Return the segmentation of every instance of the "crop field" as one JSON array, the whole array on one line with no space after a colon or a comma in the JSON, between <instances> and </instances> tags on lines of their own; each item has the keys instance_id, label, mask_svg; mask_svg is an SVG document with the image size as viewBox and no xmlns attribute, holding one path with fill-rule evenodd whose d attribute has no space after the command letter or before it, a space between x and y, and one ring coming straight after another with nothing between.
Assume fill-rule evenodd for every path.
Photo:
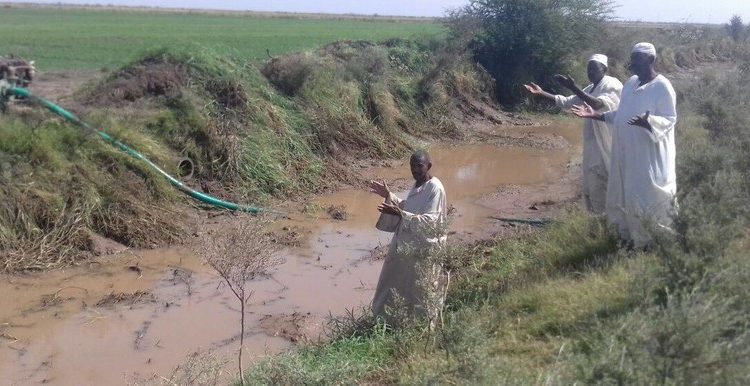
<instances>
[{"instance_id":1,"label":"crop field","mask_svg":"<svg viewBox=\"0 0 750 386\"><path fill-rule=\"evenodd\" d=\"M113 69L137 58L146 50L192 44L204 45L215 51L248 60L267 58L267 49L274 55L311 49L334 41L363 39L377 41L393 38L410 38L440 35L444 28L438 23L422 21L375 19L369 20L282 15L273 17L260 15L164 12L149 12L138 10L106 9L99 10L51 7L25 8L6 6L0 10L0 55L14 54L35 61L40 70L86 70Z\"/></svg>"}]
</instances>

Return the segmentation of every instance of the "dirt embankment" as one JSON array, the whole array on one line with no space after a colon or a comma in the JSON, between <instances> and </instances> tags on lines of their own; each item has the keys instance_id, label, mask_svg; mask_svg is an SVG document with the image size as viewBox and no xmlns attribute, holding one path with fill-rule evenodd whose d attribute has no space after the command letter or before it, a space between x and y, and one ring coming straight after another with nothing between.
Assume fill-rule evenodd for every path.
<instances>
[{"instance_id":1,"label":"dirt embankment","mask_svg":"<svg viewBox=\"0 0 750 386\"><path fill-rule=\"evenodd\" d=\"M435 141L491 141L497 144L552 148L560 144L528 134L482 132L486 126L529 124L528 120L499 111L490 98L487 75L463 57L456 57L413 42L394 40L378 45L362 42L339 42L309 53L277 57L257 66L203 51L159 51L109 74L89 73L42 74L31 89L42 96L63 101L63 105L146 155L170 173L179 176L177 161L188 157L193 163L192 178L186 182L192 187L228 201L272 203L274 199L299 199L312 192L325 192L344 185L361 185L360 166L403 156L420 143ZM90 256L125 247L153 247L181 241L181 234L192 233L184 215L194 203L184 201L165 181L146 166L71 126L63 125L39 110L25 108L12 116L11 143L29 143L28 147L7 148L0 152L0 162L15 160L10 173L15 186L34 185L32 200L20 199L28 194L12 186L4 191L8 208L0 220L9 230L0 242L4 270L44 269L71 265ZM46 142L34 136L41 132Z\"/></svg>"}]
</instances>

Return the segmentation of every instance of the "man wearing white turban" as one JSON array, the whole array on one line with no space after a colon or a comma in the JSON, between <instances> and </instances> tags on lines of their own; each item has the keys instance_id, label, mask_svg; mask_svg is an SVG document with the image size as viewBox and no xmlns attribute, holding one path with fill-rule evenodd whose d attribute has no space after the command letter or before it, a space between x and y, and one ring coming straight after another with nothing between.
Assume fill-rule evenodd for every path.
<instances>
[{"instance_id":1,"label":"man wearing white turban","mask_svg":"<svg viewBox=\"0 0 750 386\"><path fill-rule=\"evenodd\" d=\"M647 246L653 238L648 231L650 227L670 229L676 209L675 197L676 189L674 126L676 122L676 101L675 92L669 80L655 71L656 48L651 43L638 43L632 48L629 68L634 75L624 84L619 109L605 113L596 112L590 105L576 106L572 112L581 117L614 123L614 130L606 209L607 219L618 227L621 237L632 243L632 247L641 248Z\"/></svg>"},{"instance_id":2,"label":"man wearing white turban","mask_svg":"<svg viewBox=\"0 0 750 386\"><path fill-rule=\"evenodd\" d=\"M587 74L591 84L581 90L570 76L555 75L555 79L563 86L570 90L574 94L569 96L554 95L543 90L537 84L523 85L530 93L548 98L554 101L557 106L566 110L582 103L587 103L599 112L616 110L619 103L622 86L621 82L615 78L607 75L608 61L607 55L595 54L589 59L587 67ZM605 209L612 139L612 127L605 122L586 119L583 130L583 196L586 207L590 212L597 214L603 214Z\"/></svg>"}]
</instances>

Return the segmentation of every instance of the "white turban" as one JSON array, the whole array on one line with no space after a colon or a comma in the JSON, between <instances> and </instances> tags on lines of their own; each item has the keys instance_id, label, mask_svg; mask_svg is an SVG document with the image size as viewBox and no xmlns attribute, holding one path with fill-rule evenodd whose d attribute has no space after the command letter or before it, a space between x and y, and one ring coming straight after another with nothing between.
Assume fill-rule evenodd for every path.
<instances>
[{"instance_id":1,"label":"white turban","mask_svg":"<svg viewBox=\"0 0 750 386\"><path fill-rule=\"evenodd\" d=\"M635 53L637 52L647 54L656 57L656 49L653 44L646 42L642 42L633 46L631 53Z\"/></svg>"},{"instance_id":2,"label":"white turban","mask_svg":"<svg viewBox=\"0 0 750 386\"><path fill-rule=\"evenodd\" d=\"M608 58L606 55L600 54L593 54L589 60L589 61L593 61L598 62L602 64L606 67L608 67Z\"/></svg>"}]
</instances>

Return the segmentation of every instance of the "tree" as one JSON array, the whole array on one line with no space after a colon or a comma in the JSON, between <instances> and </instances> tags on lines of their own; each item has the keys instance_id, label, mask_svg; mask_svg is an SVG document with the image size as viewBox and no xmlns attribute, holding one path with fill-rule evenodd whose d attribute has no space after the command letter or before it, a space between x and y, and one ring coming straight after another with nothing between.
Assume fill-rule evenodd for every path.
<instances>
[{"instance_id":1,"label":"tree","mask_svg":"<svg viewBox=\"0 0 750 386\"><path fill-rule=\"evenodd\" d=\"M610 0L471 0L469 5L462 10L463 16L478 20L481 27L471 45L477 61L485 67L496 80L497 97L502 104L510 108L523 99L522 84L532 81L543 84L551 83L552 75L569 71L571 61L585 49L597 44L605 21L611 19L612 9ZM462 20L454 14L451 19Z\"/></svg>"},{"instance_id":2,"label":"tree","mask_svg":"<svg viewBox=\"0 0 750 386\"><path fill-rule=\"evenodd\" d=\"M211 233L204 234L201 239L198 252L219 275L239 302L241 315L240 322L240 346L238 356L239 373L241 384L245 384L244 380L242 356L245 331L245 309L253 293L248 287L248 283L259 276L267 274L270 268L283 262L274 256L278 247L265 232L264 228L265 222L256 218L240 218L238 223Z\"/></svg>"},{"instance_id":3,"label":"tree","mask_svg":"<svg viewBox=\"0 0 750 386\"><path fill-rule=\"evenodd\" d=\"M740 42L745 39L746 33L742 19L740 15L734 15L730 20L729 24L726 25L727 34L736 42Z\"/></svg>"}]
</instances>

